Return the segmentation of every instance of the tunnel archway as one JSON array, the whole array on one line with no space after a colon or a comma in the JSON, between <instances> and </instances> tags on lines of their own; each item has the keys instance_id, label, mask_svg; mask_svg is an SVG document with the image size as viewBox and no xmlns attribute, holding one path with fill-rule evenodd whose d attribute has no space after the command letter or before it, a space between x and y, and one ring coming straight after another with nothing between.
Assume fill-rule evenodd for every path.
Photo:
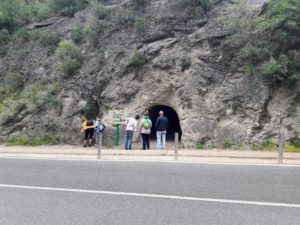
<instances>
[{"instance_id":1,"label":"tunnel archway","mask_svg":"<svg viewBox=\"0 0 300 225\"><path fill-rule=\"evenodd\" d=\"M177 132L179 133L179 140L181 140L182 132L180 125L180 121L177 113L172 107L164 105L155 105L148 109L149 115L150 118L153 124L152 128L151 129L151 134L150 138L156 140L156 133L155 124L156 120L159 115L159 111L163 111L164 112L164 116L168 118L169 124L167 131L166 139L169 141L174 141L176 131Z\"/></svg>"}]
</instances>

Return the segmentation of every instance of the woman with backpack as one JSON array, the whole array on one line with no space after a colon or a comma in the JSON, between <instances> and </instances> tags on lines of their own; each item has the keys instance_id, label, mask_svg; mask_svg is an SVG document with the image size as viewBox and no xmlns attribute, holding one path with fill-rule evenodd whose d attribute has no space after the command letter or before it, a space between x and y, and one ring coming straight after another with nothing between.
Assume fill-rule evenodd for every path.
<instances>
[{"instance_id":1,"label":"woman with backpack","mask_svg":"<svg viewBox=\"0 0 300 225\"><path fill-rule=\"evenodd\" d=\"M142 138L143 147L142 148L143 150L150 149L150 136L152 124L151 120L149 119L149 115L148 111L146 111L142 120L141 119L141 123L140 127L141 127L140 131Z\"/></svg>"}]
</instances>

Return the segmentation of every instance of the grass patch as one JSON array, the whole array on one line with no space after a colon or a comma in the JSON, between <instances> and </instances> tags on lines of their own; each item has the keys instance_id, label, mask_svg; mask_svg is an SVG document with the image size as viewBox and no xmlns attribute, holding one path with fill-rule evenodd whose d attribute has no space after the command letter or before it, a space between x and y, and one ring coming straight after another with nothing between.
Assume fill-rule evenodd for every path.
<instances>
[{"instance_id":1,"label":"grass patch","mask_svg":"<svg viewBox=\"0 0 300 225\"><path fill-rule=\"evenodd\" d=\"M202 139L198 139L196 143L196 149L204 149L205 145L205 141Z\"/></svg>"},{"instance_id":2,"label":"grass patch","mask_svg":"<svg viewBox=\"0 0 300 225\"><path fill-rule=\"evenodd\" d=\"M72 143L72 140L73 139L62 136L60 136L52 134L47 134L40 136L36 137L30 136L21 136L13 137L9 138L7 142L6 143L7 146L14 146L18 145L25 146L31 146L50 145L64 144L68 144Z\"/></svg>"},{"instance_id":3,"label":"grass patch","mask_svg":"<svg viewBox=\"0 0 300 225\"><path fill-rule=\"evenodd\" d=\"M278 146L277 144L273 143L270 141L266 141L260 144L252 144L251 149L257 151L272 151L277 150Z\"/></svg>"},{"instance_id":4,"label":"grass patch","mask_svg":"<svg viewBox=\"0 0 300 225\"><path fill-rule=\"evenodd\" d=\"M300 153L300 147L297 147L293 145L289 144L288 143L285 147L285 151L288 152L296 152Z\"/></svg>"}]
</instances>

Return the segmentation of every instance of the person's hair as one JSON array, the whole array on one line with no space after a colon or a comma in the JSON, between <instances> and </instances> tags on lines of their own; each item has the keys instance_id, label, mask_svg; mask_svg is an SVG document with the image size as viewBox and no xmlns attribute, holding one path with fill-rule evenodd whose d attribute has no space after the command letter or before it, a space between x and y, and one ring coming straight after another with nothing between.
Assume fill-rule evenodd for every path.
<instances>
[{"instance_id":1,"label":"person's hair","mask_svg":"<svg viewBox=\"0 0 300 225\"><path fill-rule=\"evenodd\" d=\"M159 115L164 115L164 113L165 112L161 111L160 110Z\"/></svg>"},{"instance_id":2,"label":"person's hair","mask_svg":"<svg viewBox=\"0 0 300 225\"><path fill-rule=\"evenodd\" d=\"M145 111L144 114L144 116L149 116L149 112L147 111Z\"/></svg>"},{"instance_id":3,"label":"person's hair","mask_svg":"<svg viewBox=\"0 0 300 225\"><path fill-rule=\"evenodd\" d=\"M139 120L140 118L139 114L138 116L137 114L135 117L136 120Z\"/></svg>"}]
</instances>

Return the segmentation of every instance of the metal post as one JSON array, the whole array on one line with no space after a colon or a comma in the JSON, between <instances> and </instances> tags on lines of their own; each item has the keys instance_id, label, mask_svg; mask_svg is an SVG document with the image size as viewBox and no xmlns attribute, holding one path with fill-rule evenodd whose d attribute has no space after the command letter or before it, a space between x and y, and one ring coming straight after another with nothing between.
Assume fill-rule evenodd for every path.
<instances>
[{"instance_id":1,"label":"metal post","mask_svg":"<svg viewBox=\"0 0 300 225\"><path fill-rule=\"evenodd\" d=\"M102 132L100 132L99 137L98 148L98 152L97 159L101 159L101 155L102 143Z\"/></svg>"},{"instance_id":2,"label":"metal post","mask_svg":"<svg viewBox=\"0 0 300 225\"><path fill-rule=\"evenodd\" d=\"M178 134L176 131L175 136L175 147L174 156L174 160L178 160Z\"/></svg>"},{"instance_id":3,"label":"metal post","mask_svg":"<svg viewBox=\"0 0 300 225\"><path fill-rule=\"evenodd\" d=\"M279 143L278 158L278 164L282 164L283 162L283 156L284 146L284 142L283 144L284 140L283 140L284 138L283 133L280 133L279 136Z\"/></svg>"},{"instance_id":4,"label":"metal post","mask_svg":"<svg viewBox=\"0 0 300 225\"><path fill-rule=\"evenodd\" d=\"M119 145L119 128L120 124L117 124L116 127L116 147L120 146Z\"/></svg>"}]
</instances>

